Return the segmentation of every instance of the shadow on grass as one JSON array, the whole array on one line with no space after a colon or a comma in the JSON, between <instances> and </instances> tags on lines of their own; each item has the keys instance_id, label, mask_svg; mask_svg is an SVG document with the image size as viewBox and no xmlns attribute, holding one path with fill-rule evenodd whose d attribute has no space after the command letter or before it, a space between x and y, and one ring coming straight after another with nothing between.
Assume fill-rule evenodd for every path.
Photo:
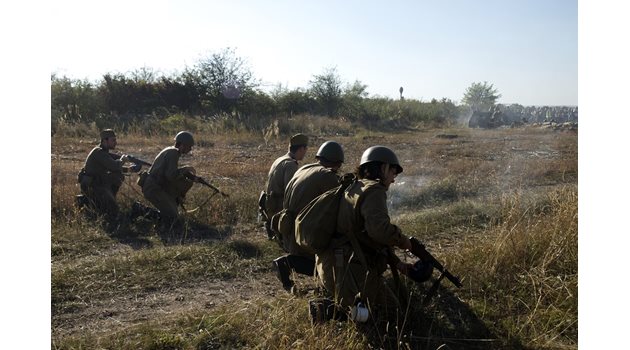
<instances>
[{"instance_id":1,"label":"shadow on grass","mask_svg":"<svg viewBox=\"0 0 630 350\"><path fill-rule=\"evenodd\" d=\"M163 244L168 245L186 244L212 240L222 240L228 237L232 234L232 226L227 225L223 226L213 226L191 220L177 223L168 227L157 228L156 232Z\"/></svg>"},{"instance_id":2,"label":"shadow on grass","mask_svg":"<svg viewBox=\"0 0 630 350\"><path fill-rule=\"evenodd\" d=\"M504 336L498 335L489 329L483 320L478 317L468 304L462 301L455 293L444 286L439 286L438 292L429 305L423 308L412 307L419 317L412 322L410 335L408 341L412 348L417 349L511 349L528 349L517 339L513 338L508 340Z\"/></svg>"},{"instance_id":3,"label":"shadow on grass","mask_svg":"<svg viewBox=\"0 0 630 350\"><path fill-rule=\"evenodd\" d=\"M441 285L437 293L427 306L422 304L426 292L425 285L419 285L414 282L407 281L402 283L401 293L406 296L399 295L402 304L408 304L402 300L410 301L402 332L398 331L391 323L385 327L381 321L378 329L376 324L365 324L357 328L368 338L370 343L376 348L391 349L456 349L460 350L469 349L514 349L525 350L529 349L522 344L519 339L514 338L510 339L499 329L499 335L490 329L484 321L478 317L471 307L457 296L457 292ZM394 291L394 280L388 279L387 284ZM432 284L427 282L427 288ZM398 324L402 327L401 319Z\"/></svg>"},{"instance_id":4,"label":"shadow on grass","mask_svg":"<svg viewBox=\"0 0 630 350\"><path fill-rule=\"evenodd\" d=\"M228 237L232 234L232 226L212 226L193 220L184 220L168 226L163 226L154 220L142 217L134 220L130 220L128 215L114 222L100 221L104 230L111 238L136 250L150 248L154 246L154 241L150 238L155 236L165 245L177 245L193 243L211 240L222 240Z\"/></svg>"}]
</instances>

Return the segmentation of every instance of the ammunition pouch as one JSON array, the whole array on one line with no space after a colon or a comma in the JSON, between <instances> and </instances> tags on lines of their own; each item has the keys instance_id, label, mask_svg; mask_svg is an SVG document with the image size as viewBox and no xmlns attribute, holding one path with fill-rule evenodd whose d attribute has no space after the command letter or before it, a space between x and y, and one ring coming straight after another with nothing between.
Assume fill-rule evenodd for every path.
<instances>
[{"instance_id":1,"label":"ammunition pouch","mask_svg":"<svg viewBox=\"0 0 630 350\"><path fill-rule=\"evenodd\" d=\"M271 229L282 237L284 242L286 236L294 235L295 225L295 214L291 211L284 209L274 215L271 219Z\"/></svg>"},{"instance_id":2,"label":"ammunition pouch","mask_svg":"<svg viewBox=\"0 0 630 350\"><path fill-rule=\"evenodd\" d=\"M138 185L142 188L148 176L148 171L145 170L138 173L137 185Z\"/></svg>"},{"instance_id":3,"label":"ammunition pouch","mask_svg":"<svg viewBox=\"0 0 630 350\"><path fill-rule=\"evenodd\" d=\"M85 169L86 168L82 168L80 172L78 174L77 181L81 186L82 187L87 187L91 185L93 181L93 177L86 174Z\"/></svg>"}]
</instances>

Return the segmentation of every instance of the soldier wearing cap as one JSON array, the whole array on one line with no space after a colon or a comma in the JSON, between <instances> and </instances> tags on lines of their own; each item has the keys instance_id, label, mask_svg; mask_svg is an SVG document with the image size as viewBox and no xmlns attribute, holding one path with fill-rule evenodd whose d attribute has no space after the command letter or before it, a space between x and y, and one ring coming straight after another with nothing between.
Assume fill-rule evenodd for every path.
<instances>
[{"instance_id":1,"label":"soldier wearing cap","mask_svg":"<svg viewBox=\"0 0 630 350\"><path fill-rule=\"evenodd\" d=\"M110 220L115 219L119 212L119 208L115 197L124 179L123 172L138 172L141 168L141 164L136 164L130 167L122 166L129 161L127 154L119 156L108 152L116 148L117 142L115 132L111 129L105 129L100 132L100 145L93 148L87 157L83 168L79 174L79 181L82 195L77 198L80 205L86 204L97 212L105 215L106 219Z\"/></svg>"},{"instance_id":2,"label":"soldier wearing cap","mask_svg":"<svg viewBox=\"0 0 630 350\"><path fill-rule=\"evenodd\" d=\"M297 215L308 203L321 194L339 185L338 170L344 162L344 152L342 146L334 141L326 141L320 147L316 155L317 162L302 166L293 176L286 187L283 204L283 208L289 217L290 222L294 222ZM273 263L285 290L290 291L294 284L290 277L291 271L313 277L315 268L315 256L301 248L296 242L293 225L290 225L289 232L282 232L284 249L289 253L274 260Z\"/></svg>"},{"instance_id":3,"label":"soldier wearing cap","mask_svg":"<svg viewBox=\"0 0 630 350\"><path fill-rule=\"evenodd\" d=\"M395 315L399 302L395 295L386 285L382 276L389 265L406 274L412 266L401 262L393 252L393 247L404 249L411 249L411 244L408 238L403 235L399 227L391 223L387 208L387 191L397 176L403 169L394 152L386 146L374 146L365 150L361 158L360 165L356 171L358 179L346 189L339 206L336 234L332 238L330 247L316 257L317 273L326 290L336 303L347 309L353 306L359 299L368 306L371 314L380 312L385 319Z\"/></svg>"},{"instance_id":4,"label":"soldier wearing cap","mask_svg":"<svg viewBox=\"0 0 630 350\"><path fill-rule=\"evenodd\" d=\"M195 175L195 169L191 166L185 166L179 167L178 163L181 155L189 153L194 145L194 140L192 134L187 131L181 131L174 138L175 144L165 148L157 155L152 165L149 169L145 180L142 185L142 190L144 197L158 209L163 224L170 225L178 218L178 205L182 204L186 194L193 184L193 180L190 179L185 175L190 174Z\"/></svg>"},{"instance_id":5,"label":"soldier wearing cap","mask_svg":"<svg viewBox=\"0 0 630 350\"><path fill-rule=\"evenodd\" d=\"M302 133L294 135L290 139L288 153L276 159L271 166L268 176L265 193L266 197L265 204L265 212L268 219L265 224L270 239L274 236L270 228L270 218L282 209L285 190L286 186L298 169L298 161L302 160L306 154L308 143L308 137Z\"/></svg>"}]
</instances>

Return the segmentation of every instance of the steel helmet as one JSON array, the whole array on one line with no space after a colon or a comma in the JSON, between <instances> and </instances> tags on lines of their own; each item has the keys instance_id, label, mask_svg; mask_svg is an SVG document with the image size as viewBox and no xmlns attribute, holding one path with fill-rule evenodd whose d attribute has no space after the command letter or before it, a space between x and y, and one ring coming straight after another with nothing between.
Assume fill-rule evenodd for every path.
<instances>
[{"instance_id":1,"label":"steel helmet","mask_svg":"<svg viewBox=\"0 0 630 350\"><path fill-rule=\"evenodd\" d=\"M397 167L398 173L402 173L403 169L397 157L393 151L389 148L384 146L372 146L364 151L361 158L360 165L375 161L386 163L393 165Z\"/></svg>"},{"instance_id":2,"label":"steel helmet","mask_svg":"<svg viewBox=\"0 0 630 350\"><path fill-rule=\"evenodd\" d=\"M190 146L194 146L194 141L193 136L190 132L186 131L180 131L175 137L174 139L176 143L178 143L185 144Z\"/></svg>"},{"instance_id":3,"label":"steel helmet","mask_svg":"<svg viewBox=\"0 0 630 350\"><path fill-rule=\"evenodd\" d=\"M316 157L321 157L331 162L335 163L340 162L344 163L344 152L342 146L338 143L334 141L325 141L320 147L317 152Z\"/></svg>"}]
</instances>

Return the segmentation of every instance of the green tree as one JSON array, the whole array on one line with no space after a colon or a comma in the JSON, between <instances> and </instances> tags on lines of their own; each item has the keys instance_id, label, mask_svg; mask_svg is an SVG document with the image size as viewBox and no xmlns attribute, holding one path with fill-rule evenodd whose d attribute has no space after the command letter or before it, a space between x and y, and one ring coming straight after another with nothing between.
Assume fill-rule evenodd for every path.
<instances>
[{"instance_id":1,"label":"green tree","mask_svg":"<svg viewBox=\"0 0 630 350\"><path fill-rule=\"evenodd\" d=\"M482 83L474 83L465 91L462 103L469 106L474 111L487 111L492 107L501 96L496 88L493 87L493 84L489 84L485 81Z\"/></svg>"},{"instance_id":2,"label":"green tree","mask_svg":"<svg viewBox=\"0 0 630 350\"><path fill-rule=\"evenodd\" d=\"M342 96L342 110L341 108L342 115L352 120L360 120L365 112L364 104L364 100L368 98L369 94L367 91L367 85L357 80L352 84L348 84L344 90Z\"/></svg>"},{"instance_id":3,"label":"green tree","mask_svg":"<svg viewBox=\"0 0 630 350\"><path fill-rule=\"evenodd\" d=\"M314 75L313 80L309 81L309 92L315 99L318 105L324 113L330 117L336 116L340 108L342 101L342 81L337 72L336 67L328 68L320 75Z\"/></svg>"},{"instance_id":4,"label":"green tree","mask_svg":"<svg viewBox=\"0 0 630 350\"><path fill-rule=\"evenodd\" d=\"M97 96L95 86L87 80L79 80L71 79L65 76L59 77L55 74L51 74L51 115L53 119L63 120L68 122L89 121L93 119L96 114L100 113L103 109L102 102Z\"/></svg>"},{"instance_id":5,"label":"green tree","mask_svg":"<svg viewBox=\"0 0 630 350\"><path fill-rule=\"evenodd\" d=\"M206 107L219 111L229 113L237 111L239 103L245 99L254 95L254 89L260 84L254 77L245 60L235 55L234 49L226 48L220 52L212 54L208 57L200 60L195 67L194 73L197 75L201 90L201 98Z\"/></svg>"}]
</instances>

